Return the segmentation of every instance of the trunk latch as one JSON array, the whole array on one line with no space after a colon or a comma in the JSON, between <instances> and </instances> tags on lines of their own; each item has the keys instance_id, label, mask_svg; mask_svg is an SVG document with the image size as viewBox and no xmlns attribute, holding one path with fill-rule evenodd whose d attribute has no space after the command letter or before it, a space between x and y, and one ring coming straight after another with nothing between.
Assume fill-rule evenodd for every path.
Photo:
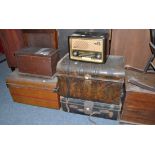
<instances>
[{"instance_id":1,"label":"trunk latch","mask_svg":"<svg viewBox=\"0 0 155 155\"><path fill-rule=\"evenodd\" d=\"M84 113L87 114L92 114L93 110L94 103L90 101L85 101L84 104Z\"/></svg>"}]
</instances>

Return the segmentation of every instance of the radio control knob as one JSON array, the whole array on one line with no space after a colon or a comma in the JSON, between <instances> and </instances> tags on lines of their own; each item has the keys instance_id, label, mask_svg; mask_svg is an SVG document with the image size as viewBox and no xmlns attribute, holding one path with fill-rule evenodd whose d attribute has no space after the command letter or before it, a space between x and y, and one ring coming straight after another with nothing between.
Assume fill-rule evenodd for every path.
<instances>
[{"instance_id":1,"label":"radio control knob","mask_svg":"<svg viewBox=\"0 0 155 155\"><path fill-rule=\"evenodd\" d=\"M99 59L101 59L101 54L96 54L96 58Z\"/></svg>"},{"instance_id":2,"label":"radio control knob","mask_svg":"<svg viewBox=\"0 0 155 155\"><path fill-rule=\"evenodd\" d=\"M74 51L73 54L73 56L78 56L78 51Z\"/></svg>"}]
</instances>

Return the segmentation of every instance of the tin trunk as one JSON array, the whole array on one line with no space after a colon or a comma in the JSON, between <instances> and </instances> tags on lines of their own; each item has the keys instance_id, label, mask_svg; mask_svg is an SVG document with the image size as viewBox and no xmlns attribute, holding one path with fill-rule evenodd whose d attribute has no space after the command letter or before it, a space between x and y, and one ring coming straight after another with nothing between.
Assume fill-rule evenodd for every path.
<instances>
[{"instance_id":1,"label":"tin trunk","mask_svg":"<svg viewBox=\"0 0 155 155\"><path fill-rule=\"evenodd\" d=\"M86 63L88 62L73 61L69 59L68 54L63 58L61 59L57 65L57 75L58 79L59 95L61 96L80 99L85 100L100 102L102 102L110 104L119 104L124 94L124 79L125 75L124 66L124 61L123 57L119 56L109 56L106 63L104 64Z\"/></svg>"},{"instance_id":2,"label":"tin trunk","mask_svg":"<svg viewBox=\"0 0 155 155\"><path fill-rule=\"evenodd\" d=\"M53 92L53 90L56 86L57 82L57 77L54 77L54 75L51 79L47 79L41 78L28 76L22 75L19 74L18 70L16 70L10 74L6 79L6 83L12 97L15 102L23 103L32 105L50 108L58 109L60 108L59 97L57 94L58 93Z\"/></svg>"},{"instance_id":3,"label":"tin trunk","mask_svg":"<svg viewBox=\"0 0 155 155\"><path fill-rule=\"evenodd\" d=\"M63 110L67 112L70 112L80 114L86 115L99 117L108 119L117 120L120 118L120 113L122 104L120 103L119 105L109 104L99 102L95 102L84 100L62 97L61 95L60 99L61 105Z\"/></svg>"}]
</instances>

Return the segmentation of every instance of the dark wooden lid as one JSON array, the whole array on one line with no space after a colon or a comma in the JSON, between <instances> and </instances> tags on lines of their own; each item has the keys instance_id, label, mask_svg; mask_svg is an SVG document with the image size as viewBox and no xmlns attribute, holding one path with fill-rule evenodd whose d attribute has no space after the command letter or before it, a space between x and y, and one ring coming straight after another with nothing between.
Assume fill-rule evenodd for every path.
<instances>
[{"instance_id":1,"label":"dark wooden lid","mask_svg":"<svg viewBox=\"0 0 155 155\"><path fill-rule=\"evenodd\" d=\"M19 73L18 69L15 70L15 71L10 74L10 75L6 77L6 84L9 85L15 85L19 87L30 87L42 89L47 89L52 91L52 88L56 86L57 80L58 79L54 76L53 75L50 79L44 78L33 76L24 75Z\"/></svg>"},{"instance_id":2,"label":"dark wooden lid","mask_svg":"<svg viewBox=\"0 0 155 155\"><path fill-rule=\"evenodd\" d=\"M78 31L74 33L69 37L74 37L87 38L93 38L91 39L96 38L104 38L102 39L108 38L109 34L105 32L89 32L83 31L85 32L81 31Z\"/></svg>"},{"instance_id":3,"label":"dark wooden lid","mask_svg":"<svg viewBox=\"0 0 155 155\"><path fill-rule=\"evenodd\" d=\"M127 81L133 80L138 82L151 88L154 88L155 90L155 74L151 74L139 72L131 70L126 70L126 91L141 92L149 93L153 94L151 93L155 94L155 92L147 90L132 84Z\"/></svg>"},{"instance_id":4,"label":"dark wooden lid","mask_svg":"<svg viewBox=\"0 0 155 155\"><path fill-rule=\"evenodd\" d=\"M19 50L15 53L16 56L25 55L27 55L40 56L45 57L50 57L54 54L60 50L56 49L50 48L45 48L33 47L29 47L27 48L23 48Z\"/></svg>"}]
</instances>

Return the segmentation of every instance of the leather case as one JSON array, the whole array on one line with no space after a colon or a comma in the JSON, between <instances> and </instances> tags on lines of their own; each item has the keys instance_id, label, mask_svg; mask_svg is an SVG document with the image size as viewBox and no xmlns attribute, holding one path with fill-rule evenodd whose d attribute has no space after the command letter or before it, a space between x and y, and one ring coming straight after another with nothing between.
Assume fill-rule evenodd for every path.
<instances>
[{"instance_id":1,"label":"leather case","mask_svg":"<svg viewBox=\"0 0 155 155\"><path fill-rule=\"evenodd\" d=\"M67 112L75 113L80 114L92 116L99 117L107 119L118 120L120 117L120 113L122 104L121 103L118 105L112 104L108 104L99 102L95 102L84 100L62 97L61 95L60 99L61 105L63 110Z\"/></svg>"}]
</instances>

